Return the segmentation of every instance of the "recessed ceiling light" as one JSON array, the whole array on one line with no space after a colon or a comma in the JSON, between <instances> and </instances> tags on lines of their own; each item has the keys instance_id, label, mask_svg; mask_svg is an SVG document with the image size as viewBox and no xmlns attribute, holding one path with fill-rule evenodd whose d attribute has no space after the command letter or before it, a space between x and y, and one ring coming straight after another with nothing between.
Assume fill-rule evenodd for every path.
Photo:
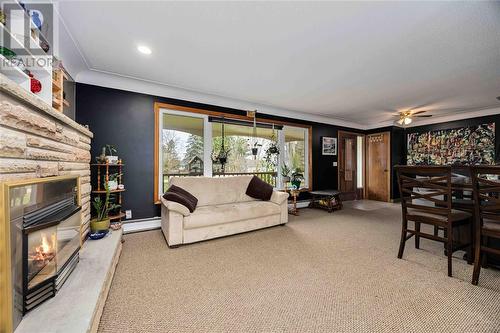
<instances>
[{"instance_id":1,"label":"recessed ceiling light","mask_svg":"<svg viewBox=\"0 0 500 333\"><path fill-rule=\"evenodd\" d=\"M148 55L152 53L152 50L148 47L143 45L139 45L137 48L138 51L144 54Z\"/></svg>"}]
</instances>

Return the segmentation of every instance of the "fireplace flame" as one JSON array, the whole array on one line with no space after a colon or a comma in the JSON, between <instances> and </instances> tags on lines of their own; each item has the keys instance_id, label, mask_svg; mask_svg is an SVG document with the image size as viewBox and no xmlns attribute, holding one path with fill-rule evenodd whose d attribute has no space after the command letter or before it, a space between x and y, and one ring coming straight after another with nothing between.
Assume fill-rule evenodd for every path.
<instances>
[{"instance_id":1,"label":"fireplace flame","mask_svg":"<svg viewBox=\"0 0 500 333\"><path fill-rule=\"evenodd\" d=\"M52 247L50 243L49 245L49 240L47 239L47 235L43 234L42 235L42 240L41 251L44 253L50 253L54 245L56 238L54 234L51 235Z\"/></svg>"},{"instance_id":2,"label":"fireplace flame","mask_svg":"<svg viewBox=\"0 0 500 333\"><path fill-rule=\"evenodd\" d=\"M46 234L42 232L41 237L41 245L35 247L35 253L33 257L34 260L43 260L41 261L49 260L54 256L54 252L56 241L56 235L53 233L50 237L50 241Z\"/></svg>"}]
</instances>

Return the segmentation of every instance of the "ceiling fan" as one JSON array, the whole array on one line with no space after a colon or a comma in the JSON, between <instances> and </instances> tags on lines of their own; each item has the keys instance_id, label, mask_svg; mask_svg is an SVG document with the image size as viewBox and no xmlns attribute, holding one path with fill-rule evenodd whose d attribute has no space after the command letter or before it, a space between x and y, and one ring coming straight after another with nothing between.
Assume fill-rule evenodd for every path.
<instances>
[{"instance_id":1,"label":"ceiling fan","mask_svg":"<svg viewBox=\"0 0 500 333\"><path fill-rule=\"evenodd\" d=\"M401 125L408 125L412 122L414 117L421 117L423 118L432 117L432 115L424 115L423 113L427 112L426 110L416 111L410 110L406 110L408 111L399 111L397 115L400 119L396 122Z\"/></svg>"}]
</instances>

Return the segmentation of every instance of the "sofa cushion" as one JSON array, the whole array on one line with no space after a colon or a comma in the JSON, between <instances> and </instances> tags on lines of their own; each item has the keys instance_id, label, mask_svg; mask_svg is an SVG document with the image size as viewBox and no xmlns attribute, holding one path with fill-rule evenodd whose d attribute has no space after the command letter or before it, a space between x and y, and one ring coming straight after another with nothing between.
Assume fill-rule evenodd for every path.
<instances>
[{"instance_id":1,"label":"sofa cushion","mask_svg":"<svg viewBox=\"0 0 500 333\"><path fill-rule=\"evenodd\" d=\"M247 187L246 192L246 194L252 197L260 200L267 201L270 199L273 192L273 187L256 176L253 176Z\"/></svg>"},{"instance_id":2,"label":"sofa cushion","mask_svg":"<svg viewBox=\"0 0 500 333\"><path fill-rule=\"evenodd\" d=\"M198 199L197 207L220 204L226 204L238 202L243 202L254 201L256 200L245 193L252 176L247 176L208 177L173 177L169 179L170 185L176 185L188 191Z\"/></svg>"},{"instance_id":3,"label":"sofa cushion","mask_svg":"<svg viewBox=\"0 0 500 333\"><path fill-rule=\"evenodd\" d=\"M278 214L280 214L280 206L272 202L254 201L249 202L244 202L228 204L209 206L198 207L194 213L184 218L184 229L191 229L233 222Z\"/></svg>"},{"instance_id":4,"label":"sofa cushion","mask_svg":"<svg viewBox=\"0 0 500 333\"><path fill-rule=\"evenodd\" d=\"M196 209L196 202L192 200L192 199L185 195L177 192L171 191L170 189L164 193L163 198L169 201L178 203L188 208L191 213Z\"/></svg>"}]
</instances>

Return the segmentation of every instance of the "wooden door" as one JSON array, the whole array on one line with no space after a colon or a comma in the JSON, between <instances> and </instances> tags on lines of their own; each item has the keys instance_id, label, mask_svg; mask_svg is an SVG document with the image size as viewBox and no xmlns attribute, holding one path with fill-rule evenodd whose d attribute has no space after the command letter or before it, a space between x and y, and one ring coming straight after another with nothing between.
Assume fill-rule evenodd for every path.
<instances>
[{"instance_id":1,"label":"wooden door","mask_svg":"<svg viewBox=\"0 0 500 333\"><path fill-rule=\"evenodd\" d=\"M343 132L339 131L339 136L339 175L338 173L339 181L339 190L342 194L343 200L353 200L357 198L357 134L353 133Z\"/></svg>"},{"instance_id":2,"label":"wooden door","mask_svg":"<svg viewBox=\"0 0 500 333\"><path fill-rule=\"evenodd\" d=\"M366 193L367 199L388 202L390 201L390 142L390 132L382 132L384 133L379 133L367 135L366 144Z\"/></svg>"}]
</instances>

